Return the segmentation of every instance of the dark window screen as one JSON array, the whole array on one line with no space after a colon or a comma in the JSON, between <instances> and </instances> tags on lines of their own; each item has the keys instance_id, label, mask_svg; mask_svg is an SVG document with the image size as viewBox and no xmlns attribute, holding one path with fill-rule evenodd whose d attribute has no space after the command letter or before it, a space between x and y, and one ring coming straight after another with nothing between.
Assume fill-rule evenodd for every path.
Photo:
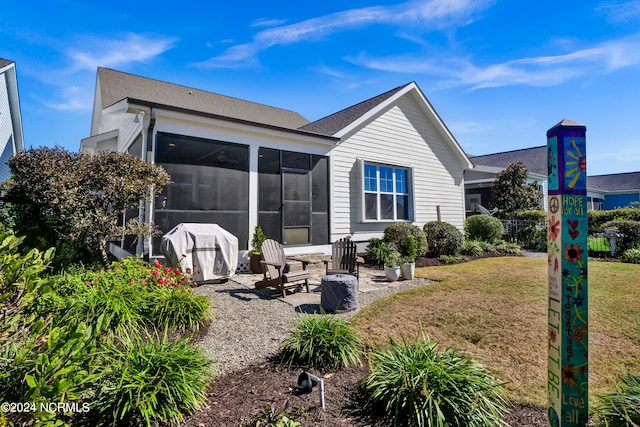
<instances>
[{"instance_id":1,"label":"dark window screen","mask_svg":"<svg viewBox=\"0 0 640 427\"><path fill-rule=\"evenodd\" d=\"M156 148L156 163L160 164L171 175L172 183L164 187L162 192L155 200L155 222L164 234L180 223L192 222L199 223L215 223L235 235L238 239L239 249L247 249L248 233L248 199L249 183L248 162L249 146L226 142L158 132ZM160 238L154 238L153 254L158 254Z\"/></svg>"}]
</instances>

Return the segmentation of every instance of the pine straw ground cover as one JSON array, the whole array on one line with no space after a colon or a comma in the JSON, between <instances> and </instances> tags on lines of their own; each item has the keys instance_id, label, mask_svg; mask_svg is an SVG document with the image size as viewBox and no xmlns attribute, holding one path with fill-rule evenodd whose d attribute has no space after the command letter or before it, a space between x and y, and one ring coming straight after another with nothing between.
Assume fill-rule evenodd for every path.
<instances>
[{"instance_id":1,"label":"pine straw ground cover","mask_svg":"<svg viewBox=\"0 0 640 427\"><path fill-rule=\"evenodd\" d=\"M434 285L409 290L375 302L355 315L352 321L370 346L384 346L390 338L419 337L421 328L442 346L452 346L471 353L482 363L495 370L497 378L505 382L513 402L546 406L547 338L547 259L507 257L483 259L455 265L417 269L415 275L440 282ZM589 265L589 363L590 394L616 390L615 382L622 374L624 368L636 373L640 372L640 266L636 265L593 261Z\"/></svg>"}]
</instances>

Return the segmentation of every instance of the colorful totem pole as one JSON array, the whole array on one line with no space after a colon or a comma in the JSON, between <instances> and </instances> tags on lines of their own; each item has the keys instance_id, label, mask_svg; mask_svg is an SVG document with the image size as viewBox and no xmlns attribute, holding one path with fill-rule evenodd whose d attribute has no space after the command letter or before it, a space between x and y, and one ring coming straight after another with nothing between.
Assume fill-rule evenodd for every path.
<instances>
[{"instance_id":1,"label":"colorful totem pole","mask_svg":"<svg viewBox=\"0 0 640 427\"><path fill-rule=\"evenodd\" d=\"M563 120L547 132L548 160L548 371L548 427L586 426L588 421L588 289L587 260L588 256L587 221L585 126L569 120Z\"/></svg>"}]
</instances>

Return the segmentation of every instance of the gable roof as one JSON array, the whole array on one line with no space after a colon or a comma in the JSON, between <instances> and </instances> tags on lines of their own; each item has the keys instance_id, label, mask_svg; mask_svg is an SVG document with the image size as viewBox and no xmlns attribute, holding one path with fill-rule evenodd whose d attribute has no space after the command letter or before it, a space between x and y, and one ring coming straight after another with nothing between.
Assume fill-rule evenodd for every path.
<instances>
[{"instance_id":1,"label":"gable roof","mask_svg":"<svg viewBox=\"0 0 640 427\"><path fill-rule=\"evenodd\" d=\"M404 95L411 94L424 112L426 117L432 122L445 142L451 149L464 166L465 169L470 169L473 165L464 151L415 82L410 82L352 106L302 127L301 129L325 134L342 139L355 129L365 124L388 106Z\"/></svg>"},{"instance_id":2,"label":"gable roof","mask_svg":"<svg viewBox=\"0 0 640 427\"><path fill-rule=\"evenodd\" d=\"M612 174L589 176L587 178L587 185L589 188L606 191L640 191L640 172L631 172L627 173Z\"/></svg>"},{"instance_id":3,"label":"gable roof","mask_svg":"<svg viewBox=\"0 0 640 427\"><path fill-rule=\"evenodd\" d=\"M535 147L479 156L469 156L475 166L486 166L502 168L506 168L512 163L520 161L523 163L529 173L547 176L548 171L547 158L547 146Z\"/></svg>"},{"instance_id":4,"label":"gable roof","mask_svg":"<svg viewBox=\"0 0 640 427\"><path fill-rule=\"evenodd\" d=\"M13 61L2 58L0 58L0 68L3 68L13 63L15 62Z\"/></svg>"},{"instance_id":5,"label":"gable roof","mask_svg":"<svg viewBox=\"0 0 640 427\"><path fill-rule=\"evenodd\" d=\"M298 113L288 110L273 107L188 87L122 72L98 66L98 77L102 104L100 108L104 109L126 99L130 101L156 106L170 107L174 109L188 110L192 112L238 120L289 129L296 129L310 122Z\"/></svg>"},{"instance_id":6,"label":"gable roof","mask_svg":"<svg viewBox=\"0 0 640 427\"><path fill-rule=\"evenodd\" d=\"M409 83L398 87L379 95L359 103L335 113L303 126L299 129L327 135L333 135L346 127L403 89L412 83Z\"/></svg>"}]
</instances>

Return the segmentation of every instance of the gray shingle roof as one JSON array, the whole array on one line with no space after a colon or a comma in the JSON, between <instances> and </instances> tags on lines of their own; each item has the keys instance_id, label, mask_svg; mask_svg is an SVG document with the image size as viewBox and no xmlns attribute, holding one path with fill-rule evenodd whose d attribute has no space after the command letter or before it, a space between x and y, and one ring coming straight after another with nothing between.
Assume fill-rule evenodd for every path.
<instances>
[{"instance_id":1,"label":"gray shingle roof","mask_svg":"<svg viewBox=\"0 0 640 427\"><path fill-rule=\"evenodd\" d=\"M510 164L520 161L524 164L528 172L546 176L548 172L547 161L547 146L534 147L493 154L477 156L469 156L474 165L481 166L487 166L505 168Z\"/></svg>"},{"instance_id":2,"label":"gray shingle roof","mask_svg":"<svg viewBox=\"0 0 640 427\"><path fill-rule=\"evenodd\" d=\"M15 62L13 61L2 58L0 58L0 68L2 68L11 64Z\"/></svg>"},{"instance_id":3,"label":"gray shingle roof","mask_svg":"<svg viewBox=\"0 0 640 427\"><path fill-rule=\"evenodd\" d=\"M589 176L587 178L587 186L594 189L608 191L636 191L640 190L640 172L631 172L629 173L625 173L601 175Z\"/></svg>"},{"instance_id":4,"label":"gray shingle roof","mask_svg":"<svg viewBox=\"0 0 640 427\"><path fill-rule=\"evenodd\" d=\"M161 106L170 107L211 115L294 130L310 122L297 112L273 107L188 87L121 72L106 68L99 67L98 72L102 101L102 108L106 108L125 99Z\"/></svg>"},{"instance_id":5,"label":"gray shingle roof","mask_svg":"<svg viewBox=\"0 0 640 427\"><path fill-rule=\"evenodd\" d=\"M411 83L408 83L369 99L330 115L313 122L300 127L301 130L327 135L333 135L346 127L380 104L388 99Z\"/></svg>"}]
</instances>

